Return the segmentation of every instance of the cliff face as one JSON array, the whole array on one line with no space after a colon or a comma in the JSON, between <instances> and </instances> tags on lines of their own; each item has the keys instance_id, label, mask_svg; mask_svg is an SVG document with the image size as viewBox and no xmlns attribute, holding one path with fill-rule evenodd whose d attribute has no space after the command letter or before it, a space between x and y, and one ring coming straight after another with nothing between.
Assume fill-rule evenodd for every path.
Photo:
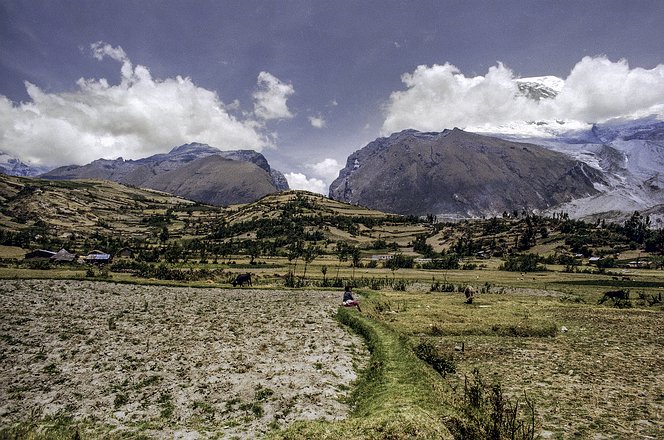
<instances>
[{"instance_id":1,"label":"cliff face","mask_svg":"<svg viewBox=\"0 0 664 440\"><path fill-rule=\"evenodd\" d=\"M413 215L438 214L454 215L463 217L499 214L506 210L545 209L573 199L589 196L598 193L593 184L603 182L603 177L599 171L583 163L536 145L513 142L454 129L436 133L424 133L413 130L406 130L386 138L380 138L350 156L345 167L330 187L330 197L350 203L358 204L382 211Z\"/></svg>"}]
</instances>

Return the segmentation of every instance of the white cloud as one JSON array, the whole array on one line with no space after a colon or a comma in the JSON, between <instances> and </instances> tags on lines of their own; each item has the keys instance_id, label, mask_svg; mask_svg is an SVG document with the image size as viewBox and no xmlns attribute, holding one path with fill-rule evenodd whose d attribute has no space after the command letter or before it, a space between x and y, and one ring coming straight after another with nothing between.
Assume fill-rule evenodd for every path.
<instances>
[{"instance_id":1,"label":"white cloud","mask_svg":"<svg viewBox=\"0 0 664 440\"><path fill-rule=\"evenodd\" d=\"M285 174L285 176L291 189L295 189L306 190L326 195L328 194L328 186L322 180L315 178L309 178L305 175L301 173L296 173L293 172Z\"/></svg>"},{"instance_id":2,"label":"white cloud","mask_svg":"<svg viewBox=\"0 0 664 440\"><path fill-rule=\"evenodd\" d=\"M287 103L288 97L295 93L292 85L283 83L273 75L267 72L263 71L258 76L257 83L258 89L253 93L254 103L254 112L258 118L265 120L278 119L288 119L294 117L288 108Z\"/></svg>"},{"instance_id":3,"label":"white cloud","mask_svg":"<svg viewBox=\"0 0 664 440\"><path fill-rule=\"evenodd\" d=\"M270 144L269 135L261 132L261 126L254 120L237 118L228 112L238 104L226 106L213 91L196 86L190 78L179 76L162 80L153 79L147 67L132 64L121 47L115 47L102 43L96 43L91 46L93 56L98 59L109 57L121 63L121 83L112 87L106 79L79 79L77 91L62 93L48 93L30 82L25 82L30 101L16 104L0 94L0 150L36 164L53 165L86 163L99 157L114 158L121 156L127 158L144 157L190 141L203 142L224 150L245 148L259 151Z\"/></svg>"},{"instance_id":4,"label":"white cloud","mask_svg":"<svg viewBox=\"0 0 664 440\"><path fill-rule=\"evenodd\" d=\"M631 69L625 59L613 63L604 57L591 58L586 56L574 67L565 82L565 86L552 105L556 114L567 113L569 118L590 122L594 122L619 117L625 117L655 113L661 113L664 105L664 65L661 64L650 70L639 68Z\"/></svg>"},{"instance_id":5,"label":"white cloud","mask_svg":"<svg viewBox=\"0 0 664 440\"><path fill-rule=\"evenodd\" d=\"M439 131L446 128L491 125L495 126L517 121L547 120L556 119L586 122L599 122L618 117L634 117L652 114L664 114L664 64L649 70L638 68L631 69L625 59L613 63L604 56L583 58L572 70L564 82L563 88L555 98L535 101L520 94L512 71L500 63L490 68L485 76L467 77L451 64L427 66L420 65L411 73L404 74L401 79L406 86L405 90L393 92L385 109L385 119L382 129L385 134L408 128Z\"/></svg>"},{"instance_id":6,"label":"white cloud","mask_svg":"<svg viewBox=\"0 0 664 440\"><path fill-rule=\"evenodd\" d=\"M315 116L311 116L308 118L311 124L314 128L318 128L320 129L326 127L326 122L321 116L313 117Z\"/></svg>"},{"instance_id":7,"label":"white cloud","mask_svg":"<svg viewBox=\"0 0 664 440\"><path fill-rule=\"evenodd\" d=\"M314 175L324 180L325 182L330 183L338 177L339 171L342 167L337 160L331 158L327 158L322 161L315 164L306 165L307 167L313 171Z\"/></svg>"}]
</instances>

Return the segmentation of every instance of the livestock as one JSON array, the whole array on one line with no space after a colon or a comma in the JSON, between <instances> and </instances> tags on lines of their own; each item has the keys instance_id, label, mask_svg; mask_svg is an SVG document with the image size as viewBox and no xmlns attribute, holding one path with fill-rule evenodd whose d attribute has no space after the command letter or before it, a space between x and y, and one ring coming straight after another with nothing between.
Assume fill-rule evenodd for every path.
<instances>
[{"instance_id":1,"label":"livestock","mask_svg":"<svg viewBox=\"0 0 664 440\"><path fill-rule=\"evenodd\" d=\"M252 287L251 273L244 273L246 274L242 274L238 275L232 283L233 287L235 287L239 284L242 288L245 284L247 284Z\"/></svg>"},{"instance_id":2,"label":"livestock","mask_svg":"<svg viewBox=\"0 0 664 440\"><path fill-rule=\"evenodd\" d=\"M629 291L627 290L617 290L615 291L609 291L605 292L603 297L600 299L599 304L601 304L605 302L605 301L609 299L618 300L628 300L629 298Z\"/></svg>"},{"instance_id":3,"label":"livestock","mask_svg":"<svg viewBox=\"0 0 664 440\"><path fill-rule=\"evenodd\" d=\"M464 294L466 299L465 303L468 304L472 304L473 299L476 292L475 288L469 285L464 289Z\"/></svg>"}]
</instances>

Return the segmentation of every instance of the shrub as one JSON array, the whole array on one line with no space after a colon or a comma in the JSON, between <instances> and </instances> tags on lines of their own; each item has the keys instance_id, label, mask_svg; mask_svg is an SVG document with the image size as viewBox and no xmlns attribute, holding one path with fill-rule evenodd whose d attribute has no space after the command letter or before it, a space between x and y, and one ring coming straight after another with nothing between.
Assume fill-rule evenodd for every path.
<instances>
[{"instance_id":1,"label":"shrub","mask_svg":"<svg viewBox=\"0 0 664 440\"><path fill-rule=\"evenodd\" d=\"M497 440L508 439L531 440L535 438L536 430L534 403L524 394L525 405L520 405L519 400L512 400L505 397L500 384L494 384L488 387L484 382L476 368L470 382L466 376L460 410L460 415L447 420L446 425L454 437L460 439L484 439Z\"/></svg>"},{"instance_id":2,"label":"shrub","mask_svg":"<svg viewBox=\"0 0 664 440\"><path fill-rule=\"evenodd\" d=\"M415 354L421 359L427 363L436 371L444 377L448 373L456 373L456 366L452 356L441 354L437 347L436 347L432 341L425 339L418 344L414 349Z\"/></svg>"},{"instance_id":3,"label":"shrub","mask_svg":"<svg viewBox=\"0 0 664 440\"><path fill-rule=\"evenodd\" d=\"M408 283L406 280L402 279L398 279L394 281L393 285L393 289L399 291L405 291L408 285Z\"/></svg>"},{"instance_id":4,"label":"shrub","mask_svg":"<svg viewBox=\"0 0 664 440\"><path fill-rule=\"evenodd\" d=\"M539 264L540 258L537 254L525 254L521 255L510 256L499 268L501 270L517 272L524 272L545 271L546 267Z\"/></svg>"},{"instance_id":5,"label":"shrub","mask_svg":"<svg viewBox=\"0 0 664 440\"><path fill-rule=\"evenodd\" d=\"M43 259L35 259L33 260L27 260L25 264L26 264L27 268L35 270L47 270L51 268L51 264L49 260Z\"/></svg>"},{"instance_id":6,"label":"shrub","mask_svg":"<svg viewBox=\"0 0 664 440\"><path fill-rule=\"evenodd\" d=\"M456 287L453 283L449 283L445 282L442 283L434 279L432 282L430 289L431 292L454 292L456 291Z\"/></svg>"},{"instance_id":7,"label":"shrub","mask_svg":"<svg viewBox=\"0 0 664 440\"><path fill-rule=\"evenodd\" d=\"M501 336L516 337L555 337L557 334L557 325L553 322L543 322L539 323L535 322L529 322L527 323L523 322L518 324L495 324L491 327L492 331Z\"/></svg>"}]
</instances>

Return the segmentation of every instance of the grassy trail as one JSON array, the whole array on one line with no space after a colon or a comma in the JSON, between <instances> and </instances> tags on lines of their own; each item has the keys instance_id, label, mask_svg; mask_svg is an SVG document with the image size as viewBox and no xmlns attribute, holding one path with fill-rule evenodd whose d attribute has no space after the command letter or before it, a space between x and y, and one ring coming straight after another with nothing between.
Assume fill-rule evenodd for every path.
<instances>
[{"instance_id":1,"label":"grassy trail","mask_svg":"<svg viewBox=\"0 0 664 440\"><path fill-rule=\"evenodd\" d=\"M411 439L452 439L451 435L442 422L443 418L451 416L453 412L449 399L450 393L439 375L415 356L406 339L384 325L353 310L341 308L337 315L338 320L363 336L367 343L371 356L367 368L362 372L352 396L353 413L349 419L336 422L297 422L283 432L275 434L273 438L284 439L306 439L310 438L331 439Z\"/></svg>"}]
</instances>

